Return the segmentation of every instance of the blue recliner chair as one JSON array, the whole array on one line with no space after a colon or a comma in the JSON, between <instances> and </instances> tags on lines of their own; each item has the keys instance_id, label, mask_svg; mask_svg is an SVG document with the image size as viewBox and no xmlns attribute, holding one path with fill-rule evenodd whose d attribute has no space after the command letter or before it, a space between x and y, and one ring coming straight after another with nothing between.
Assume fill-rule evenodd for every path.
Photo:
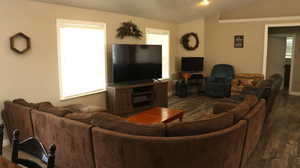
<instances>
[{"instance_id":1,"label":"blue recliner chair","mask_svg":"<svg viewBox=\"0 0 300 168\"><path fill-rule=\"evenodd\" d=\"M232 65L224 64L219 64L214 66L210 77L207 78L206 82L206 86L205 91L206 95L213 97L220 97L220 98L224 97L228 97L230 96L231 88L231 82L234 77L235 71L234 73L234 68Z\"/></svg>"}]
</instances>

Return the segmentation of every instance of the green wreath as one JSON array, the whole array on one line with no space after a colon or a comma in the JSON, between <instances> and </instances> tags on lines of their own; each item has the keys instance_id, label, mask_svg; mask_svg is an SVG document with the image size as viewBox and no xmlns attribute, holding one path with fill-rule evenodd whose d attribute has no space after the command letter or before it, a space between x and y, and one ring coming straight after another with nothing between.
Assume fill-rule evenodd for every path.
<instances>
[{"instance_id":1,"label":"green wreath","mask_svg":"<svg viewBox=\"0 0 300 168\"><path fill-rule=\"evenodd\" d=\"M191 51L197 49L199 46L199 39L197 34L193 32L189 33L188 33L182 36L181 41L181 43L186 50L190 50ZM189 41L190 43L190 37L192 37L196 40L196 44L194 46L190 46Z\"/></svg>"},{"instance_id":2,"label":"green wreath","mask_svg":"<svg viewBox=\"0 0 300 168\"><path fill-rule=\"evenodd\" d=\"M144 36L143 35L142 31L140 31L137 25L131 21L127 22L124 22L120 25L122 26L117 29L117 38L123 39L127 36L130 36L135 38L140 39Z\"/></svg>"}]
</instances>

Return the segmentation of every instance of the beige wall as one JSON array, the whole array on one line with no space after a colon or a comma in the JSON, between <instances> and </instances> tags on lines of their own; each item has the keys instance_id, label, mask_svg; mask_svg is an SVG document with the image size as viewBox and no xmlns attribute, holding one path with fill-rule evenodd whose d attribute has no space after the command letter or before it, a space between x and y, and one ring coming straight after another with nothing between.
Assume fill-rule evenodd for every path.
<instances>
[{"instance_id":1,"label":"beige wall","mask_svg":"<svg viewBox=\"0 0 300 168\"><path fill-rule=\"evenodd\" d=\"M223 12L219 15L210 16L205 19L205 43L206 71L209 73L213 65L221 63L226 63L234 65L237 72L244 73L262 73L263 71L264 47L265 25L270 24L283 24L292 23L299 24L300 20L296 19L287 21L264 21L232 23L219 23L219 18L224 19L256 18L267 17L290 16L300 16L298 8L300 4L300 1L292 0L283 1L279 0L272 0L266 1L260 0L252 4L229 11ZM245 47L241 49L234 48L234 35L245 35ZM299 86L300 78L298 81L298 77L300 72L300 68L295 70L294 75L294 82L293 86ZM300 92L300 88L294 88L296 92Z\"/></svg>"},{"instance_id":2,"label":"beige wall","mask_svg":"<svg viewBox=\"0 0 300 168\"><path fill-rule=\"evenodd\" d=\"M234 65L237 72L245 73L249 72L256 73L262 73L264 38L264 30L265 28L263 23L236 23L222 24L218 22L218 16L214 16L206 18L205 25L205 41L206 71L209 73L213 65L223 63L230 64ZM245 41L244 48L234 48L234 35L245 35L244 43Z\"/></svg>"},{"instance_id":3,"label":"beige wall","mask_svg":"<svg viewBox=\"0 0 300 168\"><path fill-rule=\"evenodd\" d=\"M146 39L138 40L130 38L123 40L115 38L116 34L116 30L120 25L121 22L131 20L138 24L143 31L148 27L166 29L171 30L171 47L170 51L171 59L171 74L175 74L175 56L177 48L176 35L177 25L170 23L141 18L105 12L62 6L36 2L29 0L1 0L0 11L0 16L1 20L0 25L0 76L2 77L0 91L0 108L3 108L3 101L16 98L21 97L33 102L44 101L50 101L58 105L74 103L84 103L105 106L105 93L96 94L66 101L59 101L58 65L57 49L56 18L68 19L101 22L107 23L107 33L108 51L112 43L144 43ZM11 51L9 47L9 37L18 32L23 32L32 38L32 49L27 53L23 55L19 55ZM110 51L108 53L108 60L111 60Z\"/></svg>"},{"instance_id":4,"label":"beige wall","mask_svg":"<svg viewBox=\"0 0 300 168\"><path fill-rule=\"evenodd\" d=\"M204 25L204 19L199 19L194 21L180 24L178 26L177 37L178 45L177 54L178 58L185 57L204 57L204 53L205 45L204 41L205 39L204 34L205 36ZM184 34L194 32L198 34L199 40L199 46L196 50L192 51L187 50L183 48L183 47L180 43L181 38ZM195 41L190 41L193 42Z\"/></svg>"}]
</instances>

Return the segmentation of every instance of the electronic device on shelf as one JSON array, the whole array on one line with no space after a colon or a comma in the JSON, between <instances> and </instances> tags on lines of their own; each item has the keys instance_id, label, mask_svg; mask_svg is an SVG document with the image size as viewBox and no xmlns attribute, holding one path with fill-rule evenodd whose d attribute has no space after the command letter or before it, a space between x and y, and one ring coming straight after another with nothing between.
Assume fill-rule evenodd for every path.
<instances>
[{"instance_id":1,"label":"electronic device on shelf","mask_svg":"<svg viewBox=\"0 0 300 168\"><path fill-rule=\"evenodd\" d=\"M202 72L203 70L204 58L202 57L182 57L181 64L181 71L184 72L192 72L190 73L197 72Z\"/></svg>"},{"instance_id":2,"label":"electronic device on shelf","mask_svg":"<svg viewBox=\"0 0 300 168\"><path fill-rule=\"evenodd\" d=\"M113 83L133 83L141 81L142 82L146 82L153 81L153 79L158 79L162 78L162 45L140 45L118 44L113 44L112 47L112 63L113 61L112 70L112 75Z\"/></svg>"}]
</instances>

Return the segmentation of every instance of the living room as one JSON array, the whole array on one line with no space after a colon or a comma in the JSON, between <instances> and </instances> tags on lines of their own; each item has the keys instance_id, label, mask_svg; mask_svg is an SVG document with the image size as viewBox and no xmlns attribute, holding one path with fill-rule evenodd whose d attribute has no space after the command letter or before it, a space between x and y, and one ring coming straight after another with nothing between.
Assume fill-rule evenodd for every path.
<instances>
[{"instance_id":1,"label":"living room","mask_svg":"<svg viewBox=\"0 0 300 168\"><path fill-rule=\"evenodd\" d=\"M241 2L236 0L224 1L185 1L139 2L132 0L126 2L115 0L111 2L95 1L58 1L36 0L2 0L0 7L1 24L0 49L1 60L0 64L1 74L3 78L0 90L0 109L5 110L4 102L21 98L31 103L48 102L60 107L75 104L88 105L90 109L96 107L104 111L109 111L108 87L113 79L113 45L140 45L151 44L150 34L163 34L168 37L167 54L162 70L164 80L158 80L158 83L167 81L167 107L174 109L183 110L186 114L177 117L185 122L191 121L200 117L205 117L221 99L207 96L203 85L200 95L190 94L183 98L176 97L175 83L180 80L181 64L182 57L204 57L202 76L206 78L210 77L214 66L221 64L228 64L234 67L235 74L261 74L266 79L271 79L267 74L267 49L268 43L266 26L271 25L281 27L287 27L291 25L300 25L300 15L297 8L300 2L293 0L288 0L284 2L277 0L262 1L254 0L249 0ZM203 157L213 158L212 152L202 156L192 157L188 160L176 158L170 161L171 157L161 156L153 157L153 162L157 161L157 167L181 167L179 163L183 162L192 167L201 162L207 167L220 167L221 163L227 167L286 167L297 164L298 155L290 151L298 151L297 142L300 138L295 132L299 127L296 123L299 91L295 88L290 96L285 93L279 94L272 111L262 128L262 132L272 130L269 139L264 136L259 140L253 140L256 148L249 150L252 155L236 153L235 158L228 158L223 154L224 162L211 160L204 163ZM95 81L102 84L101 87L88 85L97 89L87 91L75 90L73 94L64 94L63 73L63 37L59 32L71 25L89 26L102 31L102 56L100 61L90 60L90 63L97 62L97 66L102 67L94 75L101 74ZM90 144L89 150L83 148L81 152L87 152L89 157L76 165L84 167L84 163L90 163L85 167L111 167L115 168L133 166L138 167L150 161L144 158L152 152L151 148L158 150L162 146L150 146L146 149L150 151L138 160L138 156L125 157L118 159L129 159L131 164L124 165L112 164L115 160L106 156L107 162L103 163L93 156L96 151L94 147L98 144ZM67 163L76 159L75 154L68 157L61 157L62 152L71 152L72 148L61 150L66 146L70 146L69 142L50 142L46 141L44 145L48 149L52 143L57 146L56 159L57 167L66 166L73 168L76 164ZM73 83L69 83L68 87L80 86L76 81L93 81L93 76L85 78L88 74L80 74L79 71L88 72L89 66L80 66L81 59L73 69L78 75L72 76ZM121 37L116 35L123 24L129 24L141 31L142 37ZM43 135L43 131L50 130L54 128L59 129L56 125L52 127L37 122L28 124L41 126L41 130L31 126L31 135L39 135L38 139L52 139L57 135ZM10 135L4 134L4 155L7 160L11 160L12 132L15 130L10 130ZM197 39L199 43L193 50L186 49L182 44L182 37L190 33L196 34L196 38L191 37L191 46L196 46ZM200 150L212 150L221 151L225 149L212 148L213 140L206 146L197 142ZM21 54L12 49L15 42L16 47L24 46L23 42L27 48ZM33 122L33 118L42 117L40 113L33 110L28 117ZM12 118L13 122L25 123L26 118ZM20 130L21 136L28 133L28 128L16 128ZM237 36L242 38L242 46L235 46L239 41L235 41ZM299 66L294 66L293 76L297 76ZM287 119L277 124L272 126L281 117ZM94 130L89 126L90 134L84 134L87 138ZM294 87L300 83L294 77ZM20 34L17 40L13 41L12 37ZM153 163L142 167L155 167ZM53 121L58 118L46 115ZM134 143L141 145L146 142L138 141ZM130 153L137 156L139 150L136 146L136 153ZM292 61L296 63L297 53ZM286 152L277 148L287 148ZM192 152L178 150L179 153ZM241 151L249 149L245 148L236 149ZM286 110L288 116L282 116ZM101 158L101 149L97 157ZM78 35L78 40L85 40ZM258 99L257 108L261 106ZM71 39L67 44L73 44ZM91 44L85 46L92 48ZM281 141L286 136L287 140ZM284 132L283 128L289 128Z\"/></svg>"}]
</instances>

